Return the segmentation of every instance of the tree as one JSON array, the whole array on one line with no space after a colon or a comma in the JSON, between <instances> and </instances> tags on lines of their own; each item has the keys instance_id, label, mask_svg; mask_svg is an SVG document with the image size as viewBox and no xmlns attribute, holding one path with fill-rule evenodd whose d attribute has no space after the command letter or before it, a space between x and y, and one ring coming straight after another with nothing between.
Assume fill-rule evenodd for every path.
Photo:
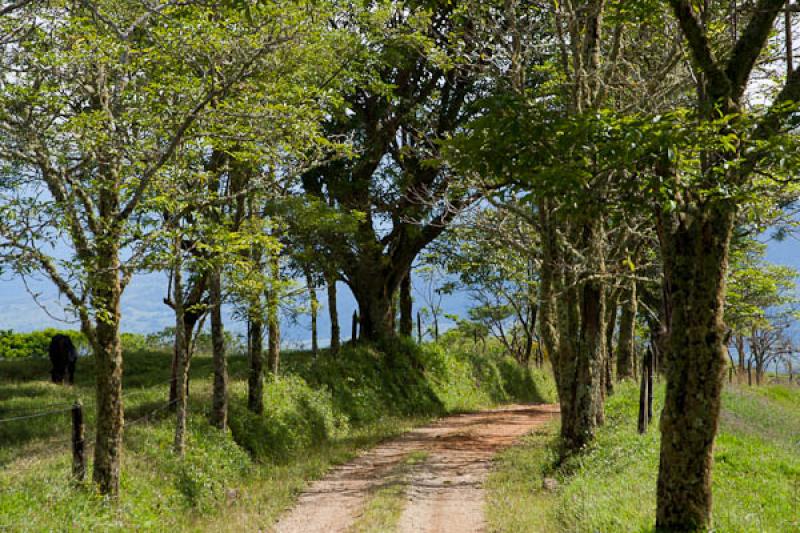
<instances>
[{"instance_id":1,"label":"tree","mask_svg":"<svg viewBox=\"0 0 800 533\"><path fill-rule=\"evenodd\" d=\"M797 272L794 268L769 263L764 259L766 246L745 235L732 243L731 264L726 287L725 310L725 324L731 328L731 341L737 349L738 364L734 363L731 354L731 362L743 374L749 362L755 364L756 382L760 383L766 368L770 362L785 358L783 350L786 344L784 329L794 318L796 303L795 295Z\"/></svg>"},{"instance_id":2,"label":"tree","mask_svg":"<svg viewBox=\"0 0 800 533\"><path fill-rule=\"evenodd\" d=\"M167 165L199 121L208 121L238 84L260 70L263 57L296 38L306 13L289 2L252 5L246 13L237 6L219 5L213 9L214 17L199 3L165 2L155 8L136 1L109 2L105 0L75 4L56 2L35 9L36 30L28 33L14 48L16 71L5 73L0 95L0 157L14 168L9 176L1 230L5 248L13 252L18 271L39 270L49 277L69 303L93 349L97 366L97 427L93 478L102 493L118 494L123 430L122 381L123 358L119 337L120 299L141 258L136 247L156 225L145 204ZM64 237L70 244L75 255L65 260L50 252L52 243Z\"/></svg>"},{"instance_id":3,"label":"tree","mask_svg":"<svg viewBox=\"0 0 800 533\"><path fill-rule=\"evenodd\" d=\"M440 319L443 313L442 303L444 294L451 291L451 286L447 283L442 281L444 274L436 264L429 264L418 267L417 272L422 283L416 288L416 292L419 294L421 299L426 305L422 310L422 315L432 318L432 324L430 330L431 335L437 343L439 339L440 329Z\"/></svg>"},{"instance_id":4,"label":"tree","mask_svg":"<svg viewBox=\"0 0 800 533\"><path fill-rule=\"evenodd\" d=\"M637 310L637 300L636 285L635 281L629 281L622 294L622 310L619 329L619 339L618 348L616 352L617 374L618 379L635 378L635 333Z\"/></svg>"},{"instance_id":5,"label":"tree","mask_svg":"<svg viewBox=\"0 0 800 533\"><path fill-rule=\"evenodd\" d=\"M483 325L522 365L528 365L533 354L534 345L538 344L536 332L537 321L538 233L526 220L516 215L509 209L488 207L461 216L449 234L432 246L432 252L425 255L426 261L442 263L450 275L458 277L458 288L467 293L475 306L468 311L471 321Z\"/></svg>"},{"instance_id":6,"label":"tree","mask_svg":"<svg viewBox=\"0 0 800 533\"><path fill-rule=\"evenodd\" d=\"M361 338L374 341L393 336L391 302L420 251L439 236L462 208L477 199L473 192L465 189L440 159L439 142L454 132L469 118L468 101L481 91L482 60L480 54L485 41L473 12L481 12L479 3L415 2L375 2L365 12L352 11L343 16L342 24L357 36L356 53L362 72L352 78L352 89L345 93L346 107L330 119L327 129L332 137L344 136L354 139L353 157L332 162L305 176L303 184L307 192L344 213L362 213L356 231L326 242L341 279L346 282L358 300Z\"/></svg>"},{"instance_id":7,"label":"tree","mask_svg":"<svg viewBox=\"0 0 800 533\"><path fill-rule=\"evenodd\" d=\"M658 227L670 313L669 340L665 356L666 396L661 422L661 448L657 495L657 528L686 531L707 528L711 520L711 478L714 441L718 424L723 373L727 363L727 330L724 324L724 297L731 238L737 214L748 189L754 184L753 170L765 171L776 136L790 128L788 102L800 100L800 70L791 72L772 103L754 117L746 112L745 96L754 67L766 49L772 27L785 2L781 0L760 0L741 15L744 30L730 42L731 31L710 31L710 22L727 29L727 23L709 9L697 11L688 0L670 0L670 5L683 35L697 80L696 106L687 118L700 130L710 132L701 146L675 148L675 138L653 151L660 156L656 174L669 190L668 203L659 216Z\"/></svg>"}]
</instances>

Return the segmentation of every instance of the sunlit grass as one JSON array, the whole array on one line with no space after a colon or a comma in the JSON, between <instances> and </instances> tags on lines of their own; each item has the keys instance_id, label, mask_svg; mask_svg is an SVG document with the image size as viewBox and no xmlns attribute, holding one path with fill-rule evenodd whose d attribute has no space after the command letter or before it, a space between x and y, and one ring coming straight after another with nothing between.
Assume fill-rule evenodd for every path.
<instances>
[{"instance_id":1,"label":"sunlit grass","mask_svg":"<svg viewBox=\"0 0 800 533\"><path fill-rule=\"evenodd\" d=\"M108 502L95 493L90 482L77 486L71 481L70 420L67 410L43 417L0 424L0 531L49 531L72 530L124 531L266 531L310 481L321 477L333 465L347 461L363 449L408 430L438 414L487 407L503 401L522 401L552 388L545 376L502 367L505 362L433 347L423 354L425 373L396 356L388 369L382 355L367 349L348 349L336 361L323 353L316 359L304 352L283 353L284 379L266 379L264 430L274 421L284 424L285 430L257 432L255 426L245 428L254 441L265 443L256 456L235 441L231 432L222 433L209 425L207 417L212 391L212 365L209 357L195 356L191 368L187 454L181 459L172 452L174 414L164 407L168 400L171 353L145 351L126 354L124 381L126 426L120 502ZM91 477L91 456L95 424L93 363L90 357L80 359L74 388L48 384L49 361L41 359L0 361L0 420L49 409L68 409L77 398L84 404ZM242 412L246 397L246 359L230 357L232 417ZM374 502L379 516L387 516L381 503L395 501L385 493ZM300 423L306 414L315 418L312 424ZM526 397L520 398L517 390L527 386Z\"/></svg>"},{"instance_id":2,"label":"sunlit grass","mask_svg":"<svg viewBox=\"0 0 800 533\"><path fill-rule=\"evenodd\" d=\"M522 444L503 453L489 481L488 517L493 531L521 532L586 531L652 531L654 526L659 437L656 423L644 436L636 432L638 389L633 383L620 386L608 403L607 425L598 432L596 444L591 450L556 469L554 447L557 425L552 425L544 432L527 437ZM723 394L724 413L715 453L714 486L714 530L732 532L797 531L800 526L800 458L797 440L800 430L800 395L797 390L777 386L758 388L731 388ZM558 489L552 492L542 487L543 477L558 479ZM659 387L656 405L657 414L664 387Z\"/></svg>"}]
</instances>

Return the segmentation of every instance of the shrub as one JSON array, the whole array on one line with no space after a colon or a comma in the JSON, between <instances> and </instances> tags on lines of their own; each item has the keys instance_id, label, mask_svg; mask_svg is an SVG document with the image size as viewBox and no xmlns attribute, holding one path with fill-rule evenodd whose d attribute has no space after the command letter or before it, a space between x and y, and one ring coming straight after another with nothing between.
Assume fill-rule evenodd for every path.
<instances>
[{"instance_id":1,"label":"shrub","mask_svg":"<svg viewBox=\"0 0 800 533\"><path fill-rule=\"evenodd\" d=\"M297 453L324 442L336 432L338 428L346 425L346 420L335 418L332 397L326 388L314 390L299 376L290 376L274 378L267 383L265 389L265 412L259 415L247 410L243 402L233 402L231 406L230 426L235 440L255 458L261 460L268 460L280 463L286 462Z\"/></svg>"},{"instance_id":2,"label":"shrub","mask_svg":"<svg viewBox=\"0 0 800 533\"><path fill-rule=\"evenodd\" d=\"M247 454L226 434L210 426L206 421L196 421L190 436L190 444L187 448L185 457L173 457L176 487L184 497L187 505L202 512L207 512L218 502L224 500L226 486L244 475L249 465Z\"/></svg>"},{"instance_id":3,"label":"shrub","mask_svg":"<svg viewBox=\"0 0 800 533\"><path fill-rule=\"evenodd\" d=\"M64 334L70 337L80 355L85 355L88 350L88 343L81 332L48 328L47 329L26 333L15 333L11 330L0 330L0 358L7 359L13 359L33 357L42 358L48 357L48 349L52 337L57 334Z\"/></svg>"},{"instance_id":4,"label":"shrub","mask_svg":"<svg viewBox=\"0 0 800 533\"><path fill-rule=\"evenodd\" d=\"M147 336L141 334L131 333L122 333L120 336L123 350L127 352L140 351L148 350L148 343Z\"/></svg>"}]
</instances>

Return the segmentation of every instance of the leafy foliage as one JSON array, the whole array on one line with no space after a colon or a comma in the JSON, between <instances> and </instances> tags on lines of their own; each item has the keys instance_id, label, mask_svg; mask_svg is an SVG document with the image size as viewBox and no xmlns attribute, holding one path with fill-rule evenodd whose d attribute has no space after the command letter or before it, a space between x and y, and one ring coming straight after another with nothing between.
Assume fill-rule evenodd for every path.
<instances>
[{"instance_id":1,"label":"leafy foliage","mask_svg":"<svg viewBox=\"0 0 800 533\"><path fill-rule=\"evenodd\" d=\"M49 328L28 333L15 333L10 330L0 331L0 359L12 359L33 357L40 358L47 358L49 345L53 336L57 334L69 335L79 354L85 354L88 348L85 337L79 332L71 330L60 330Z\"/></svg>"}]
</instances>

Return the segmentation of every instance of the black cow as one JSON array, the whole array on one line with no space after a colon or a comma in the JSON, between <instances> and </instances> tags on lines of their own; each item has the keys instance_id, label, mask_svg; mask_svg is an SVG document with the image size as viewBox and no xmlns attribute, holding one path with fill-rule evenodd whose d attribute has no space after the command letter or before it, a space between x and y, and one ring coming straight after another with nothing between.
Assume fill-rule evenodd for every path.
<instances>
[{"instance_id":1,"label":"black cow","mask_svg":"<svg viewBox=\"0 0 800 533\"><path fill-rule=\"evenodd\" d=\"M77 357L77 352L73 343L69 336L61 334L57 334L52 337L49 347L49 357L52 364L51 376L54 383L62 383L66 376L68 384L73 384Z\"/></svg>"}]
</instances>

